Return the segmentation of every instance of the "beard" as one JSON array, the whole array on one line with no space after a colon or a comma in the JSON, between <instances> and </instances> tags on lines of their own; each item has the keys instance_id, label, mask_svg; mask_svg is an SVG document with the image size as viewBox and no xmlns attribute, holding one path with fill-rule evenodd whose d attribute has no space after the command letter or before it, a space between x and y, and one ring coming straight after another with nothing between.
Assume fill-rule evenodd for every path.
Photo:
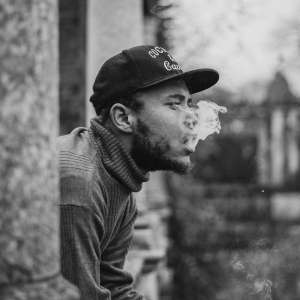
<instances>
[{"instance_id":1,"label":"beard","mask_svg":"<svg viewBox=\"0 0 300 300\"><path fill-rule=\"evenodd\" d=\"M130 153L133 159L139 168L143 169L147 171L172 171L177 174L182 175L187 175L193 168L194 164L190 162L189 163L185 163L181 161L167 157L165 154L171 147L169 143L165 140L156 142L151 142L150 137L154 135L151 130L151 128L139 119L137 119L137 131L133 135L133 139L132 148Z\"/></svg>"}]
</instances>

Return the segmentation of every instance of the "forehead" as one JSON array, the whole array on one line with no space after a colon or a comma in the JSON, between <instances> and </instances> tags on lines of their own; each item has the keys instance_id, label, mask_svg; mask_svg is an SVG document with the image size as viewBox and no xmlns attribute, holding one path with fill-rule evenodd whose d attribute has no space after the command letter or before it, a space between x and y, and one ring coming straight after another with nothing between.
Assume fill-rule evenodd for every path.
<instances>
[{"instance_id":1,"label":"forehead","mask_svg":"<svg viewBox=\"0 0 300 300\"><path fill-rule=\"evenodd\" d=\"M143 90L140 92L141 100L145 99L149 100L149 97L153 101L162 100L173 94L181 94L187 98L190 98L190 94L187 88L185 81L182 79L171 79L169 80L164 82L153 86Z\"/></svg>"}]
</instances>

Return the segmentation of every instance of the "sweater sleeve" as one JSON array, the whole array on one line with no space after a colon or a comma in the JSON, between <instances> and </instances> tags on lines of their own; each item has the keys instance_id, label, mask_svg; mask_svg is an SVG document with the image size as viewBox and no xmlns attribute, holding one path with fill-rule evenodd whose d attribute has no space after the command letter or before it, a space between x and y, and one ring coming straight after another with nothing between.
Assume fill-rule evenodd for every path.
<instances>
[{"instance_id":1,"label":"sweater sleeve","mask_svg":"<svg viewBox=\"0 0 300 300\"><path fill-rule=\"evenodd\" d=\"M101 257L99 241L99 237L103 236L103 225L100 218L88 207L69 205L61 205L61 266L63 276L79 288L81 300L107 300L111 299L109 290L100 285L100 263Z\"/></svg>"},{"instance_id":2,"label":"sweater sleeve","mask_svg":"<svg viewBox=\"0 0 300 300\"><path fill-rule=\"evenodd\" d=\"M61 267L63 276L79 288L81 300L144 300L145 298L136 292L132 287L133 277L123 269L125 258L131 243L133 236L133 227L137 214L135 203L132 198L128 203L119 229L106 247L103 245L105 233L104 216L106 213L105 201L101 192L94 196L98 199L98 211L96 212L90 204L89 200L91 197L90 179L87 172L61 169L61 193L60 216L61 240Z\"/></svg>"},{"instance_id":3,"label":"sweater sleeve","mask_svg":"<svg viewBox=\"0 0 300 300\"><path fill-rule=\"evenodd\" d=\"M60 191L61 195L60 203L61 263L61 270L64 277L78 287L81 295L81 300L107 300L111 299L109 290L100 285L100 263L101 257L100 246L104 236L104 223L103 216L106 210L105 204L101 190L97 195L100 207L99 213L96 213L91 205L91 187L93 179L93 174L82 156L73 160L72 154L66 153L61 153L60 158Z\"/></svg>"},{"instance_id":4,"label":"sweater sleeve","mask_svg":"<svg viewBox=\"0 0 300 300\"><path fill-rule=\"evenodd\" d=\"M94 212L91 208L72 205L61 205L61 264L63 276L79 288L82 300L146 300L143 296L133 289L132 285L133 281L132 275L123 269L125 258L132 241L133 233L133 225L136 215L134 215L130 222L120 229L113 239L101 254L100 250L99 237L103 236L103 228L101 220Z\"/></svg>"},{"instance_id":5,"label":"sweater sleeve","mask_svg":"<svg viewBox=\"0 0 300 300\"><path fill-rule=\"evenodd\" d=\"M137 216L137 212L135 208L135 212L132 216L130 220L126 220L118 232L105 250L103 251L100 266L101 270L100 279L101 277L101 282L106 288L110 290L111 294L112 300L146 300L146 298L133 289L132 285L133 283L133 279L132 275L123 269L125 261L125 258L131 245L132 240L133 236L133 228L134 222ZM127 214L130 209L130 202L127 208Z\"/></svg>"}]
</instances>

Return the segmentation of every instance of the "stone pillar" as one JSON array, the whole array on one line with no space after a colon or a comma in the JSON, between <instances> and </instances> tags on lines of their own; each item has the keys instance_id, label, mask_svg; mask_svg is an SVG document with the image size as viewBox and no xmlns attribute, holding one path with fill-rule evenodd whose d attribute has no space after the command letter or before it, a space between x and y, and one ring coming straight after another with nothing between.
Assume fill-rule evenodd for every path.
<instances>
[{"instance_id":1,"label":"stone pillar","mask_svg":"<svg viewBox=\"0 0 300 300\"><path fill-rule=\"evenodd\" d=\"M277 108L272 112L271 119L271 153L270 151L271 157L271 184L275 186L281 186L284 182L284 146L285 148L284 141L284 128L285 124L284 113L281 108Z\"/></svg>"},{"instance_id":2,"label":"stone pillar","mask_svg":"<svg viewBox=\"0 0 300 300\"><path fill-rule=\"evenodd\" d=\"M259 129L255 132L257 132L258 142L258 151L257 149L258 155L257 154L258 160L258 180L260 185L268 185L270 182L270 157L269 159L270 153L270 143L268 131L268 126L267 122L266 117L262 117L258 120L259 124Z\"/></svg>"},{"instance_id":3,"label":"stone pillar","mask_svg":"<svg viewBox=\"0 0 300 300\"><path fill-rule=\"evenodd\" d=\"M287 138L287 180L291 180L297 183L298 179L299 178L294 178L296 177L300 167L300 163L299 142L299 109L293 107L288 111L287 118L287 128L286 132Z\"/></svg>"},{"instance_id":4,"label":"stone pillar","mask_svg":"<svg viewBox=\"0 0 300 300\"><path fill-rule=\"evenodd\" d=\"M12 0L8 1L0 0L0 135L0 296L1 300L42 300L79 299L77 290L60 276L58 202L59 197L58 178L55 150L55 139L58 134L58 39L57 0L32 0L22 1Z\"/></svg>"},{"instance_id":5,"label":"stone pillar","mask_svg":"<svg viewBox=\"0 0 300 300\"><path fill-rule=\"evenodd\" d=\"M144 40L143 35L144 29L143 12L142 8L143 0L128 0L124 1L116 0L88 0L87 9L87 66L86 70L87 74L86 81L87 98L86 117L87 126L89 126L90 120L95 114L93 107L89 101L92 91L92 86L96 76L102 64L110 57L119 53L124 49L143 44Z\"/></svg>"}]
</instances>

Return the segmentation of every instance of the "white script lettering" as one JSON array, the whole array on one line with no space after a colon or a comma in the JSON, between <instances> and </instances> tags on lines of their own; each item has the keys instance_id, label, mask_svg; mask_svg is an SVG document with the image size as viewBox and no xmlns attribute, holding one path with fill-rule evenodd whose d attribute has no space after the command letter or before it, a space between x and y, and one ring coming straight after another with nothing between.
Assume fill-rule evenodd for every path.
<instances>
[{"instance_id":1,"label":"white script lettering","mask_svg":"<svg viewBox=\"0 0 300 300\"><path fill-rule=\"evenodd\" d=\"M158 57L161 54L165 52L167 53L167 52L164 48L160 47L154 47L156 48L152 49L147 53L153 58L154 58ZM176 61L172 58L171 58L170 54L168 54L171 60Z\"/></svg>"},{"instance_id":2,"label":"white script lettering","mask_svg":"<svg viewBox=\"0 0 300 300\"><path fill-rule=\"evenodd\" d=\"M171 69L176 70L181 70L181 69L178 64L170 64L170 62L166 61L164 63L165 68L169 71L173 70Z\"/></svg>"}]
</instances>

